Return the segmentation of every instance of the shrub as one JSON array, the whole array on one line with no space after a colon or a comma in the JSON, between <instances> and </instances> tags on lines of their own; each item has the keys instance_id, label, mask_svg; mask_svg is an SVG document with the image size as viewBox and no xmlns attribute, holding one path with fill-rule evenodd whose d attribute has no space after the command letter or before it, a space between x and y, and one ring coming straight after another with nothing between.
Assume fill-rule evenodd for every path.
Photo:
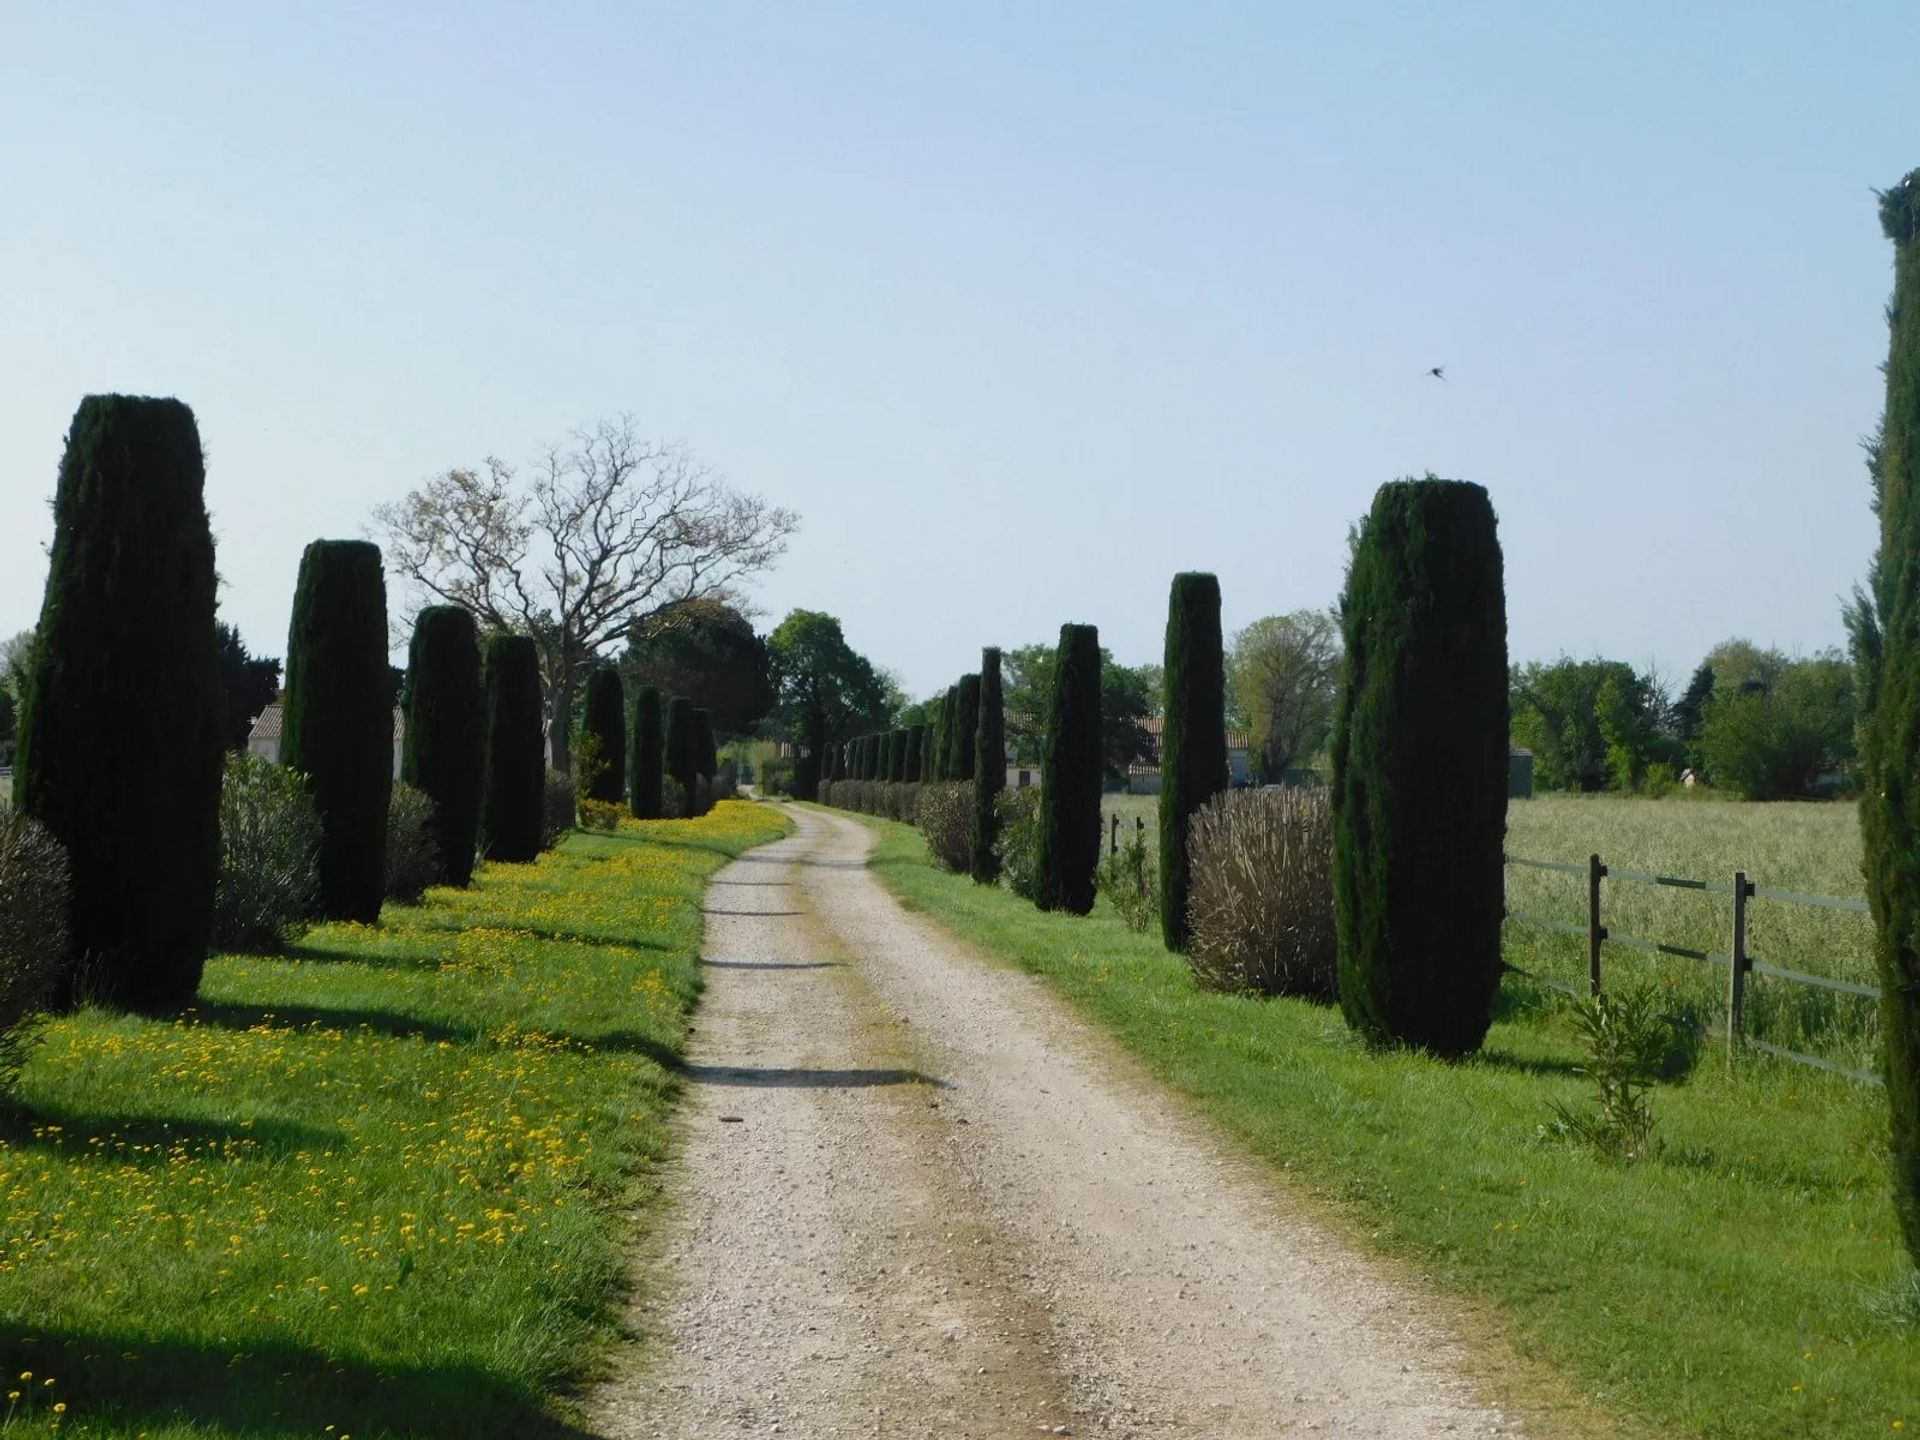
<instances>
[{"instance_id":1,"label":"shrub","mask_svg":"<svg viewBox=\"0 0 1920 1440\"><path fill-rule=\"evenodd\" d=\"M1189 943L1190 816L1229 783L1225 719L1225 678L1219 581L1211 574L1181 573L1172 580L1164 649L1164 725L1161 752L1162 789L1159 800L1159 854L1160 914L1163 940L1169 951L1184 951Z\"/></svg>"},{"instance_id":2,"label":"shrub","mask_svg":"<svg viewBox=\"0 0 1920 1440\"><path fill-rule=\"evenodd\" d=\"M434 807L426 793L402 781L392 786L386 841L386 898L406 904L418 903L427 887L438 882L442 867L433 829Z\"/></svg>"},{"instance_id":3,"label":"shrub","mask_svg":"<svg viewBox=\"0 0 1920 1440\"><path fill-rule=\"evenodd\" d=\"M1332 882L1333 815L1326 790L1315 788L1278 791L1243 790L1222 792L1197 810L1190 819L1189 966L1202 988L1233 993L1289 994L1331 999L1336 994L1338 949Z\"/></svg>"},{"instance_id":4,"label":"shrub","mask_svg":"<svg viewBox=\"0 0 1920 1440\"><path fill-rule=\"evenodd\" d=\"M1920 476L1920 171L1912 172L1881 197L1881 227L1894 246L1894 292L1888 311L1890 341L1881 431L1872 446L1874 509L1879 516L1880 540L1868 583L1849 613L1857 662L1862 770L1861 809L1866 889L1875 924L1883 1078L1889 1104L1895 1209L1908 1253L1920 1263L1920 754L1913 741L1920 724Z\"/></svg>"},{"instance_id":5,"label":"shrub","mask_svg":"<svg viewBox=\"0 0 1920 1440\"><path fill-rule=\"evenodd\" d=\"M541 801L539 847L541 851L551 850L575 827L577 814L577 799L573 782L566 774L552 769L545 769Z\"/></svg>"},{"instance_id":6,"label":"shrub","mask_svg":"<svg viewBox=\"0 0 1920 1440\"><path fill-rule=\"evenodd\" d=\"M922 785L918 799L917 816L930 855L942 868L955 873L965 873L969 867L973 797L971 787L963 782L941 782Z\"/></svg>"},{"instance_id":7,"label":"shrub","mask_svg":"<svg viewBox=\"0 0 1920 1440\"><path fill-rule=\"evenodd\" d=\"M1017 895L1030 900L1037 899L1041 887L1038 861L1039 789L1029 788L1002 792L997 801L998 827L995 853L1001 880Z\"/></svg>"},{"instance_id":8,"label":"shrub","mask_svg":"<svg viewBox=\"0 0 1920 1440\"><path fill-rule=\"evenodd\" d=\"M442 868L437 883L459 886L469 885L476 855L485 754L485 707L477 633L472 616L462 607L445 605L425 607L417 618L410 648L401 780L423 791L432 800L434 841Z\"/></svg>"},{"instance_id":9,"label":"shrub","mask_svg":"<svg viewBox=\"0 0 1920 1440\"><path fill-rule=\"evenodd\" d=\"M223 950L268 953L280 950L304 934L321 912L318 870L321 825L303 775L250 754L232 752L227 758L219 811L221 847L212 943Z\"/></svg>"},{"instance_id":10,"label":"shrub","mask_svg":"<svg viewBox=\"0 0 1920 1440\"><path fill-rule=\"evenodd\" d=\"M211 932L219 850L218 813L226 716L216 642L214 550L203 499L204 463L194 416L179 401L96 394L81 401L69 429L56 488L48 579L18 716L14 803L41 823L66 853L73 903L68 923L73 954L86 956L94 998L143 1010L164 1010L191 1000L197 989Z\"/></svg>"},{"instance_id":11,"label":"shrub","mask_svg":"<svg viewBox=\"0 0 1920 1440\"><path fill-rule=\"evenodd\" d=\"M662 777L662 818L681 818L685 816L687 803L686 794L678 781L670 777Z\"/></svg>"},{"instance_id":12,"label":"shrub","mask_svg":"<svg viewBox=\"0 0 1920 1440\"><path fill-rule=\"evenodd\" d=\"M385 843L393 768L394 721L384 580L379 548L365 541L319 541L309 544L301 561L289 637L281 762L304 774L323 828L319 867L323 915L366 923L377 920L386 889Z\"/></svg>"},{"instance_id":13,"label":"shrub","mask_svg":"<svg viewBox=\"0 0 1920 1440\"><path fill-rule=\"evenodd\" d=\"M713 780L713 791L716 799L725 799L736 798L738 791L738 770L736 764L729 760L719 765Z\"/></svg>"},{"instance_id":14,"label":"shrub","mask_svg":"<svg viewBox=\"0 0 1920 1440\"><path fill-rule=\"evenodd\" d=\"M586 798L579 801L579 824L586 829L609 833L616 831L623 811L623 806Z\"/></svg>"},{"instance_id":15,"label":"shrub","mask_svg":"<svg viewBox=\"0 0 1920 1440\"><path fill-rule=\"evenodd\" d=\"M11 1087L37 1033L39 1017L67 982L70 951L69 919L72 901L71 877L65 852L44 826L21 810L0 806L0 1093Z\"/></svg>"},{"instance_id":16,"label":"shrub","mask_svg":"<svg viewBox=\"0 0 1920 1440\"><path fill-rule=\"evenodd\" d=\"M1137 827L1123 848L1104 859L1096 872L1096 889L1107 899L1130 930L1137 933L1144 932L1159 918L1160 891L1158 878L1143 831Z\"/></svg>"},{"instance_id":17,"label":"shrub","mask_svg":"<svg viewBox=\"0 0 1920 1440\"><path fill-rule=\"evenodd\" d=\"M1062 626L1049 701L1043 756L1038 859L1040 890L1035 903L1042 909L1088 914L1095 900L1095 872L1099 861L1102 778L1102 724L1101 659L1096 628L1089 625L1066 624Z\"/></svg>"},{"instance_id":18,"label":"shrub","mask_svg":"<svg viewBox=\"0 0 1920 1440\"><path fill-rule=\"evenodd\" d=\"M718 768L718 758L713 736L710 711L696 706L693 712L694 736L694 761L697 776L708 782L702 794L697 813L706 814L712 807L712 778Z\"/></svg>"},{"instance_id":19,"label":"shrub","mask_svg":"<svg viewBox=\"0 0 1920 1440\"><path fill-rule=\"evenodd\" d=\"M1576 1111L1558 1102L1550 1102L1554 1116L1550 1131L1588 1145L1607 1157L1629 1163L1647 1156L1655 1148L1653 1115L1649 1094L1674 1046L1674 1028L1656 987L1643 982L1575 1000L1571 1007L1573 1022L1589 1056L1583 1071L1596 1085L1595 1107L1589 1111Z\"/></svg>"},{"instance_id":20,"label":"shrub","mask_svg":"<svg viewBox=\"0 0 1920 1440\"><path fill-rule=\"evenodd\" d=\"M662 703L659 689L650 685L643 685L637 690L631 750L628 766L630 789L630 809L636 818L653 819L662 817L663 741Z\"/></svg>"},{"instance_id":21,"label":"shrub","mask_svg":"<svg viewBox=\"0 0 1920 1440\"><path fill-rule=\"evenodd\" d=\"M916 824L918 819L918 806L921 787L918 783L902 782L887 787L887 817L906 824Z\"/></svg>"},{"instance_id":22,"label":"shrub","mask_svg":"<svg viewBox=\"0 0 1920 1440\"><path fill-rule=\"evenodd\" d=\"M1348 1024L1372 1045L1405 1044L1447 1057L1476 1050L1488 1029L1501 973L1509 695L1502 560L1492 507L1484 488L1430 477L1382 486L1356 535L1341 608L1345 650L1332 739L1336 914L1339 930L1339 995Z\"/></svg>"},{"instance_id":23,"label":"shrub","mask_svg":"<svg viewBox=\"0 0 1920 1440\"><path fill-rule=\"evenodd\" d=\"M486 650L486 757L482 823L485 855L489 860L512 863L531 862L544 847L549 788L542 743L542 707L537 648L531 636L501 633L489 637ZM571 788L562 781L569 818L571 822Z\"/></svg>"},{"instance_id":24,"label":"shrub","mask_svg":"<svg viewBox=\"0 0 1920 1440\"><path fill-rule=\"evenodd\" d=\"M626 790L625 764L627 751L626 716L623 682L617 669L610 665L600 665L589 674L585 700L585 719L581 738L584 743L589 736L594 740L598 769L590 784L583 788L582 795L607 804L619 804Z\"/></svg>"},{"instance_id":25,"label":"shrub","mask_svg":"<svg viewBox=\"0 0 1920 1440\"><path fill-rule=\"evenodd\" d=\"M970 823L970 872L976 883L992 884L998 875L996 848L999 799L1005 788L1005 724L1000 651L993 647L984 648L975 709L975 759L972 779L972 815Z\"/></svg>"},{"instance_id":26,"label":"shrub","mask_svg":"<svg viewBox=\"0 0 1920 1440\"><path fill-rule=\"evenodd\" d=\"M710 780L704 775L696 775L693 807L690 813L694 816L705 815L711 811L713 802Z\"/></svg>"}]
</instances>

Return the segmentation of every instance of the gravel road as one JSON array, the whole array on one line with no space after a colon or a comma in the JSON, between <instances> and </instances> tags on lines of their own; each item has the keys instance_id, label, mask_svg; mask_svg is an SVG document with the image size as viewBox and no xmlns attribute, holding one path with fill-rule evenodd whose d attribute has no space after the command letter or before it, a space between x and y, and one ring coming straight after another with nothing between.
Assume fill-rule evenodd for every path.
<instances>
[{"instance_id":1,"label":"gravel road","mask_svg":"<svg viewBox=\"0 0 1920 1440\"><path fill-rule=\"evenodd\" d=\"M718 875L708 893L707 987L690 1044L683 1140L669 1185L676 1204L636 1322L645 1359L596 1395L591 1420L610 1437L998 1437L1044 1433L1127 1437L1480 1436L1515 1433L1460 1374L1460 1351L1410 1296L1288 1202L1036 980L981 957L933 923L903 909L865 867L872 833L832 813L795 810L796 835L746 855Z\"/></svg>"}]
</instances>

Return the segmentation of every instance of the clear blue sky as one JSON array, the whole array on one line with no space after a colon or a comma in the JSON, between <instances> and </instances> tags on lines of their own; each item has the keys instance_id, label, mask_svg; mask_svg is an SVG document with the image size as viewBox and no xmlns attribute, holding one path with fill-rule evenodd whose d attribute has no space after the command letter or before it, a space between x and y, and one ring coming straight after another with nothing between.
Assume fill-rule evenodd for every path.
<instances>
[{"instance_id":1,"label":"clear blue sky","mask_svg":"<svg viewBox=\"0 0 1920 1440\"><path fill-rule=\"evenodd\" d=\"M1189 567L1221 574L1229 625L1334 598L1350 524L1382 480L1428 469L1486 483L1502 517L1514 657L1599 653L1662 664L1678 683L1709 646L1734 633L1802 652L1839 641L1838 598L1863 570L1873 538L1857 441L1878 415L1890 262L1870 194L1920 163L1912 84L1920 5L1515 4L1163 5L9 5L0 62L0 634L37 617L52 484L67 418L89 390L177 394L195 407L205 439L227 614L255 649L281 654L297 555L312 537L361 534L371 508L448 465L526 453L576 424L624 409L804 519L788 559L757 593L769 623L794 605L840 614L852 642L922 694L975 664L981 643L1023 644L1087 619L1122 660L1157 659L1168 576Z\"/></svg>"}]
</instances>

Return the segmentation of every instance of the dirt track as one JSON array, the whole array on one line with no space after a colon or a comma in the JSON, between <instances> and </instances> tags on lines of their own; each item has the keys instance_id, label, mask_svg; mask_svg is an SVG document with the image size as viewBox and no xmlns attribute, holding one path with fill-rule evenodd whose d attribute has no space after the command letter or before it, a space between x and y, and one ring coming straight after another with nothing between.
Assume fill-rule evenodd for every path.
<instances>
[{"instance_id":1,"label":"dirt track","mask_svg":"<svg viewBox=\"0 0 1920 1440\"><path fill-rule=\"evenodd\" d=\"M935 925L902 909L864 867L871 832L841 816L796 810L799 833L728 866L708 893L707 987L690 1049L684 1147L671 1183L677 1200L652 1309L637 1316L652 1359L597 1397L595 1423L616 1437L1113 1435L1166 1437L1445 1436L1513 1433L1458 1375L1455 1349L1398 1289L1336 1239L1295 1215L1200 1126L1177 1117L1151 1082L1034 980L980 958Z\"/></svg>"}]
</instances>

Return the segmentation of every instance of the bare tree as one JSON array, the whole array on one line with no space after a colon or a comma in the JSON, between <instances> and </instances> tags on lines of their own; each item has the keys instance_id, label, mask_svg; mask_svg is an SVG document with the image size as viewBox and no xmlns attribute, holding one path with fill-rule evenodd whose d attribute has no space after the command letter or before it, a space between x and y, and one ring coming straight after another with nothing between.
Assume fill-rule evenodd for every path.
<instances>
[{"instance_id":1,"label":"bare tree","mask_svg":"<svg viewBox=\"0 0 1920 1440\"><path fill-rule=\"evenodd\" d=\"M1229 667L1230 686L1238 710L1245 716L1264 780L1279 783L1287 769L1311 758L1326 740L1332 719L1341 646L1338 620L1328 611L1304 610L1258 620L1235 635Z\"/></svg>"},{"instance_id":2,"label":"bare tree","mask_svg":"<svg viewBox=\"0 0 1920 1440\"><path fill-rule=\"evenodd\" d=\"M532 634L539 648L547 699L547 736L553 768L571 772L570 723L576 691L596 659L624 638L634 620L688 599L729 599L736 585L775 564L799 521L794 513L733 489L679 445L651 441L638 434L632 416L624 415L578 431L542 452L523 475L509 463L489 456L482 470L452 469L373 513L389 565L433 600L462 605L484 626Z\"/></svg>"}]
</instances>

